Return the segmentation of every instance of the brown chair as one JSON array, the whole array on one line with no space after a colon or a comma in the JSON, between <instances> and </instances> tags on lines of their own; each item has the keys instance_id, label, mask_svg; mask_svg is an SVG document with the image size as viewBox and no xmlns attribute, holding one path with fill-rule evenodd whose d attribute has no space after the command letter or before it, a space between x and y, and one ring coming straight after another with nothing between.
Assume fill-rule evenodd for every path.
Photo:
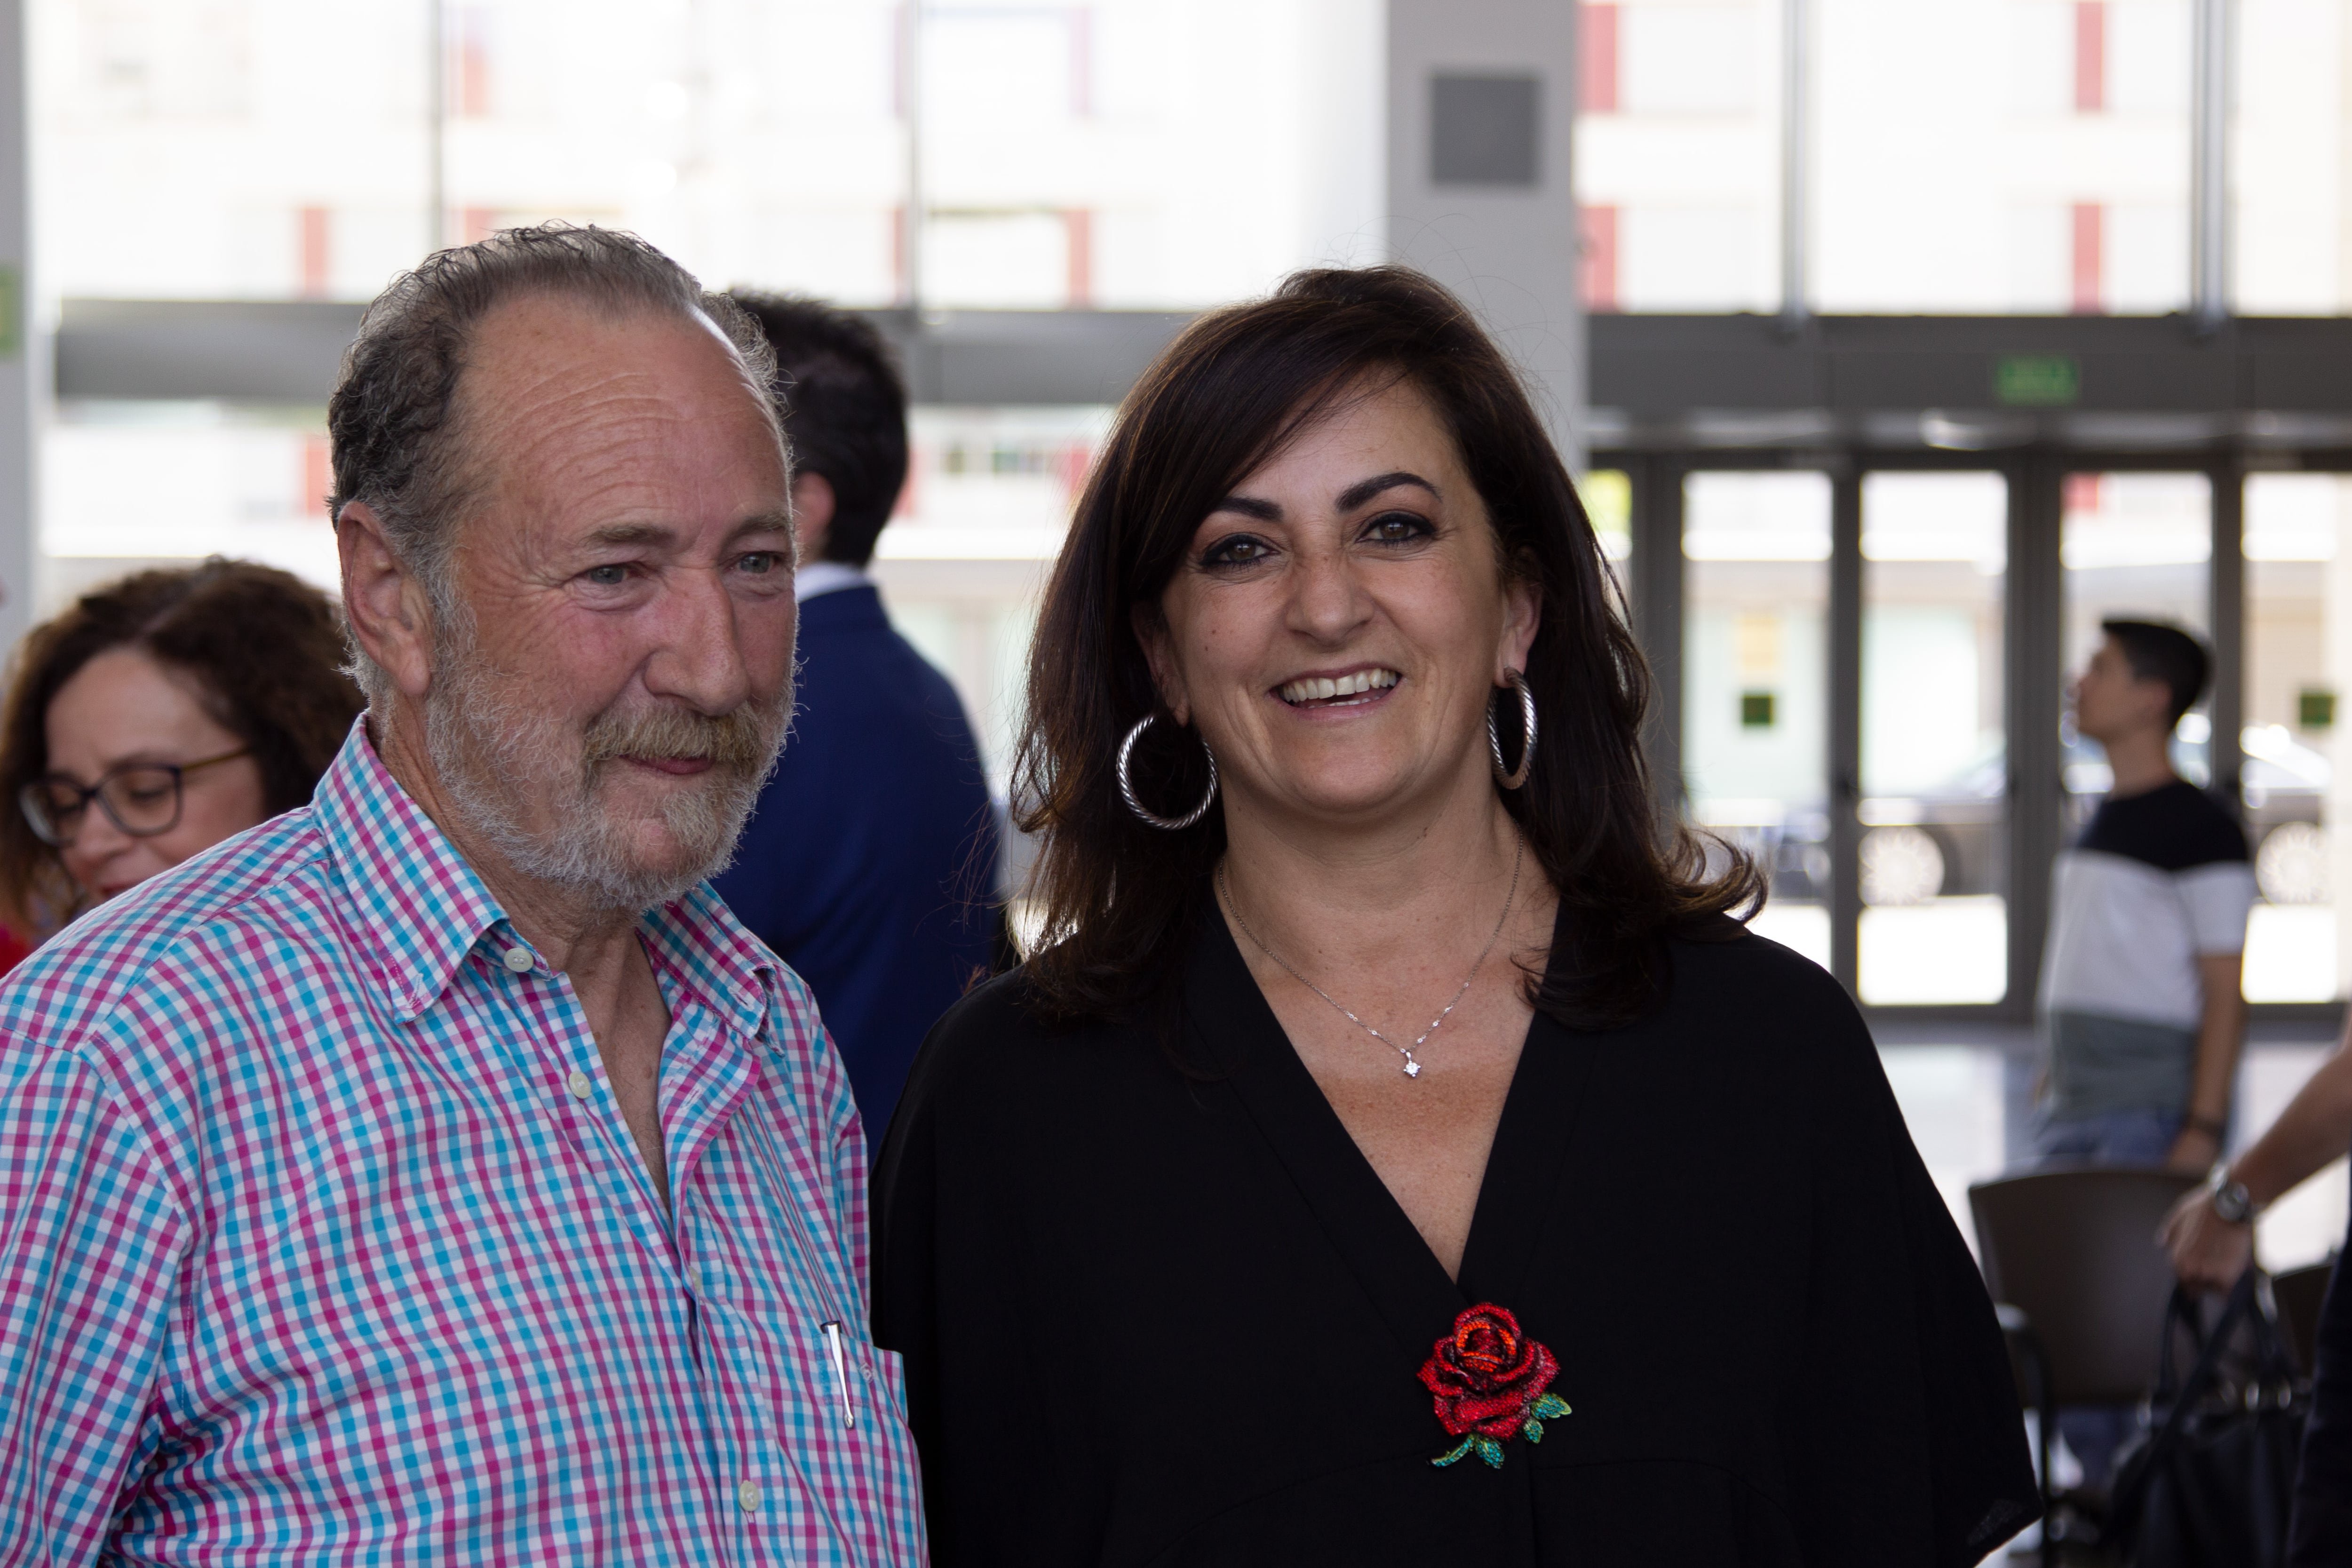
<instances>
[{"instance_id":1,"label":"brown chair","mask_svg":"<svg viewBox=\"0 0 2352 1568\"><path fill-rule=\"evenodd\" d=\"M2328 1260L2273 1276L2273 1289L2278 1316L2300 1370L2306 1378L2314 1374L2316 1340L2325 1297L2336 1260L2332 1255Z\"/></svg>"},{"instance_id":2,"label":"brown chair","mask_svg":"<svg viewBox=\"0 0 2352 1568\"><path fill-rule=\"evenodd\" d=\"M2021 1402L2035 1412L2040 1431L2045 1562L2051 1559L2058 1497L2050 1479L2055 1410L2062 1405L2133 1404L2145 1397L2153 1381L2174 1274L2156 1236L2163 1219L2180 1195L2199 1184L2196 1176L2160 1169L2054 1166L1970 1186L1969 1198L1982 1268L2010 1341Z\"/></svg>"}]
</instances>

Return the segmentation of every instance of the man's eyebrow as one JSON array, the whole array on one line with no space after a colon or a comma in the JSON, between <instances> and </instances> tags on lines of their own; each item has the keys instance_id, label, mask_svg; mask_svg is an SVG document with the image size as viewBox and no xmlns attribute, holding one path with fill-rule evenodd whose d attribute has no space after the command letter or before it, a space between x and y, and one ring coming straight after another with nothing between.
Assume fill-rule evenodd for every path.
<instances>
[{"instance_id":1,"label":"man's eyebrow","mask_svg":"<svg viewBox=\"0 0 2352 1568\"><path fill-rule=\"evenodd\" d=\"M586 534L584 542L593 547L665 545L676 542L679 537L678 530L654 522L619 522L597 528ZM759 513L740 521L730 529L728 536L730 542L752 533L766 532L788 533L793 525L788 512L778 510Z\"/></svg>"},{"instance_id":2,"label":"man's eyebrow","mask_svg":"<svg viewBox=\"0 0 2352 1568\"><path fill-rule=\"evenodd\" d=\"M1416 487L1427 491L1432 498L1442 500L1442 494L1434 484L1412 472L1399 470L1381 475L1360 481L1342 491L1337 499L1336 509L1343 512L1354 510L1385 490L1402 486Z\"/></svg>"}]
</instances>

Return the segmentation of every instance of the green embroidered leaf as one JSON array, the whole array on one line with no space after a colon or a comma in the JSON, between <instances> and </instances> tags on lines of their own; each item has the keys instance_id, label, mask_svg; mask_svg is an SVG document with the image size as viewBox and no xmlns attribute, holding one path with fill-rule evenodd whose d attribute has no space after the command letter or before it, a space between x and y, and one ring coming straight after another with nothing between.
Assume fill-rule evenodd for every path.
<instances>
[{"instance_id":1,"label":"green embroidered leaf","mask_svg":"<svg viewBox=\"0 0 2352 1568\"><path fill-rule=\"evenodd\" d=\"M1531 1443L1539 1443L1544 1436L1544 1429L1540 1421L1530 1417L1525 1423L1522 1429L1523 1436Z\"/></svg>"},{"instance_id":2,"label":"green embroidered leaf","mask_svg":"<svg viewBox=\"0 0 2352 1568\"><path fill-rule=\"evenodd\" d=\"M1454 1448L1431 1461L1433 1467L1440 1468L1450 1466L1465 1457L1471 1450L1476 1440L1475 1436L1465 1438L1461 1444Z\"/></svg>"},{"instance_id":3,"label":"green embroidered leaf","mask_svg":"<svg viewBox=\"0 0 2352 1568\"><path fill-rule=\"evenodd\" d=\"M1549 1419L1571 1414L1570 1407L1555 1394L1546 1393L1536 1401L1532 1408L1533 1415L1538 1418Z\"/></svg>"},{"instance_id":4,"label":"green embroidered leaf","mask_svg":"<svg viewBox=\"0 0 2352 1568\"><path fill-rule=\"evenodd\" d=\"M1502 1468L1504 1461L1504 1451L1500 1443L1493 1439L1481 1436L1475 1439L1479 1457L1491 1468Z\"/></svg>"}]
</instances>

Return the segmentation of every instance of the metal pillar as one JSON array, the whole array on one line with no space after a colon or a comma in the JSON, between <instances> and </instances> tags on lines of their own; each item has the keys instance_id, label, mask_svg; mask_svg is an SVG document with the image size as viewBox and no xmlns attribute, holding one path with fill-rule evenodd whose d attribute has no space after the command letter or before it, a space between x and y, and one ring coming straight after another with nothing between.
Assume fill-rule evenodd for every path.
<instances>
[{"instance_id":1,"label":"metal pillar","mask_svg":"<svg viewBox=\"0 0 2352 1568\"><path fill-rule=\"evenodd\" d=\"M2191 203L2191 318L2202 331L2218 329L2229 313L2229 198L2228 177L2232 20L2231 0L2194 0Z\"/></svg>"},{"instance_id":2,"label":"metal pillar","mask_svg":"<svg viewBox=\"0 0 2352 1568\"><path fill-rule=\"evenodd\" d=\"M2234 463L2223 463L2210 470L2211 544L2209 576L2209 624L2213 663L2209 707L2210 788L2229 803L2238 802L2243 765L2245 635L2245 563L2242 551L2244 474Z\"/></svg>"},{"instance_id":3,"label":"metal pillar","mask_svg":"<svg viewBox=\"0 0 2352 1568\"><path fill-rule=\"evenodd\" d=\"M36 447L48 386L46 334L37 329L29 284L31 263L28 161L26 9L23 0L0 0L0 655L11 653L30 624L35 591Z\"/></svg>"},{"instance_id":4,"label":"metal pillar","mask_svg":"<svg viewBox=\"0 0 2352 1568\"><path fill-rule=\"evenodd\" d=\"M2037 451L2010 468L2008 548L2009 585L2004 676L2009 783L2008 994L2001 1012L2021 1022L2030 1020L2049 921L2052 868L2062 843L2063 796L2059 728L2063 698L2063 565L2060 553L2064 466L2057 454Z\"/></svg>"},{"instance_id":5,"label":"metal pillar","mask_svg":"<svg viewBox=\"0 0 2352 1568\"><path fill-rule=\"evenodd\" d=\"M1831 542L1826 633L1830 651L1826 768L1830 861L1831 973L1858 998L1858 934L1862 905L1859 864L1862 745L1861 728L1864 604L1862 546L1862 475L1849 461L1832 472Z\"/></svg>"},{"instance_id":6,"label":"metal pillar","mask_svg":"<svg viewBox=\"0 0 2352 1568\"><path fill-rule=\"evenodd\" d=\"M1571 469L1581 469L1585 348L1578 281L1579 227L1571 164L1578 6L1547 0L1389 0L1387 26L1387 247L1390 257L1428 271L1472 307L1530 381L1550 431Z\"/></svg>"},{"instance_id":7,"label":"metal pillar","mask_svg":"<svg viewBox=\"0 0 2352 1568\"><path fill-rule=\"evenodd\" d=\"M1790 334L1801 330L1810 314L1809 238L1810 211L1810 0L1783 0L1780 201L1781 325Z\"/></svg>"},{"instance_id":8,"label":"metal pillar","mask_svg":"<svg viewBox=\"0 0 2352 1568\"><path fill-rule=\"evenodd\" d=\"M1683 619L1685 592L1683 467L1672 458L1651 455L1629 461L1633 628L1645 656L1652 679L1651 705L1643 735L1653 786L1662 812L1669 821L1682 815L1685 793L1681 769Z\"/></svg>"}]
</instances>

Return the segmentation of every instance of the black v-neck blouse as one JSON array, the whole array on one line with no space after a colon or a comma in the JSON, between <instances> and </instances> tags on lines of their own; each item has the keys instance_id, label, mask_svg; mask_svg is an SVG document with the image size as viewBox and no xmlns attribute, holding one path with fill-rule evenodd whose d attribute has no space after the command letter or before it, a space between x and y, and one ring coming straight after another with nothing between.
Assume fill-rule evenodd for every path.
<instances>
[{"instance_id":1,"label":"black v-neck blouse","mask_svg":"<svg viewBox=\"0 0 2352 1568\"><path fill-rule=\"evenodd\" d=\"M1024 1013L1018 971L976 990L938 1024L916 1064L877 1172L876 1340L903 1355L937 1563L945 1568L1295 1564L1868 1565L1974 1563L2039 1511L2007 1357L1977 1269L1909 1140L1864 1026L1844 993L1816 966L1757 936L1672 943L1669 996L1639 1024L1592 1035L1535 1019L1504 1109L1456 1285L1358 1150L1290 1045L1223 927L1211 919L1189 944L1180 1070L1151 1027L1041 1028ZM1507 1442L1502 1465L1430 1462L1452 1446L1416 1373L1465 1305L1505 1306L1560 1363L1552 1391L1569 1405L1538 1443Z\"/></svg>"}]
</instances>

